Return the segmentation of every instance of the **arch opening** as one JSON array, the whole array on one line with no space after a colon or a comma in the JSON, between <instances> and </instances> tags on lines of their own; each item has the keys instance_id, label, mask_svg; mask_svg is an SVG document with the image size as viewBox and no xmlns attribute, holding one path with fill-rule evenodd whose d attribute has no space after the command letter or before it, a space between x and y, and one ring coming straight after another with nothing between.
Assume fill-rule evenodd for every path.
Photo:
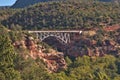
<instances>
[{"instance_id":1,"label":"arch opening","mask_svg":"<svg viewBox=\"0 0 120 80\"><path fill-rule=\"evenodd\" d=\"M67 47L65 43L60 39L54 36L50 36L45 38L41 41L44 42L50 46L54 49L60 52L64 52L63 53L66 51L66 47Z\"/></svg>"}]
</instances>

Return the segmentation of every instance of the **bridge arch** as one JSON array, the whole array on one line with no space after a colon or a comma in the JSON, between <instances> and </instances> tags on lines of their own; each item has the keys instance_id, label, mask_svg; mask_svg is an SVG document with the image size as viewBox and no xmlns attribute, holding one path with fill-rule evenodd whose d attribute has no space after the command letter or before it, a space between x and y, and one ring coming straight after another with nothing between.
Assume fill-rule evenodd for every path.
<instances>
[{"instance_id":1,"label":"bridge arch","mask_svg":"<svg viewBox=\"0 0 120 80\"><path fill-rule=\"evenodd\" d=\"M38 39L40 39L42 41L47 38L50 37L55 37L55 38L60 40L61 42L66 43L66 44L70 42L70 34L68 33L37 33Z\"/></svg>"},{"instance_id":2,"label":"bridge arch","mask_svg":"<svg viewBox=\"0 0 120 80\"><path fill-rule=\"evenodd\" d=\"M28 31L28 33L33 33L37 34L37 39L40 39L42 41L47 38L51 36L53 36L59 39L65 43L67 44L70 43L70 34L76 33L80 34L83 32L79 30L49 30L47 31Z\"/></svg>"},{"instance_id":3,"label":"bridge arch","mask_svg":"<svg viewBox=\"0 0 120 80\"><path fill-rule=\"evenodd\" d=\"M48 38L53 37L51 38L56 38L58 40L63 43L67 43L59 37L57 36L46 36L40 40L43 41Z\"/></svg>"},{"instance_id":4,"label":"bridge arch","mask_svg":"<svg viewBox=\"0 0 120 80\"><path fill-rule=\"evenodd\" d=\"M54 36L50 36L45 38L41 41L47 44L53 48L54 49L60 52L65 52L67 45L66 46L65 41L64 43L61 39Z\"/></svg>"}]
</instances>

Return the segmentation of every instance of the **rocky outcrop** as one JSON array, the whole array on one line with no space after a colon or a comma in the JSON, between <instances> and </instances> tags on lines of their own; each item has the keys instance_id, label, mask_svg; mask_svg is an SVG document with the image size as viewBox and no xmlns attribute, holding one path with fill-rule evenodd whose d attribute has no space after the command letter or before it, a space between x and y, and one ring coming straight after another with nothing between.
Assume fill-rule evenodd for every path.
<instances>
[{"instance_id":1,"label":"rocky outcrop","mask_svg":"<svg viewBox=\"0 0 120 80\"><path fill-rule=\"evenodd\" d=\"M57 42L57 38L56 40L51 40L54 38L48 38L48 40L42 40L44 41L50 45L52 45L56 48L59 48L55 50L59 50L65 53L58 52L52 49L47 49L42 46L37 44L38 41L33 39L32 37L26 37L26 39L22 41L19 41L15 43L14 44L15 47L18 48L28 49L28 54L24 54L26 53L21 51L24 58L32 57L34 59L39 58L43 60L46 64L47 67L49 71L54 72L56 72L62 69L65 69L66 67L66 63L64 59L64 55L66 56L75 57L82 56L86 55L92 57L101 57L105 55L110 54L116 56L120 56L120 29L116 30L118 31L114 31L114 38L111 38L111 35L105 34L104 38L102 37L98 37L100 34L99 35L95 34L91 36L86 35L86 36L82 34L80 35L77 34L71 35L71 43L65 45L61 45L64 43Z\"/></svg>"},{"instance_id":2,"label":"rocky outcrop","mask_svg":"<svg viewBox=\"0 0 120 80\"><path fill-rule=\"evenodd\" d=\"M120 44L119 44L116 42L112 40L103 40L101 44L98 46L98 42L94 41L95 40L86 39L82 39L78 41L73 43L73 44L70 45L68 51L67 49L67 53L69 56L76 57L86 55L93 57L94 56L98 57L103 56L107 54L111 54L117 56L115 55L119 54L118 50L120 49L118 45L120 45Z\"/></svg>"},{"instance_id":3,"label":"rocky outcrop","mask_svg":"<svg viewBox=\"0 0 120 80\"><path fill-rule=\"evenodd\" d=\"M112 31L116 31L116 30L120 29L120 25L111 25L113 26L108 26L103 29L108 32Z\"/></svg>"},{"instance_id":4,"label":"rocky outcrop","mask_svg":"<svg viewBox=\"0 0 120 80\"><path fill-rule=\"evenodd\" d=\"M34 58L32 59L36 59L39 58L43 60L46 65L46 66L50 73L51 72L57 72L62 69L65 69L66 67L66 63L64 59L64 54L60 52L58 52L52 49L49 49L51 50L45 53L45 49L46 50L43 46L37 44L37 41L35 40L31 37L26 37L26 40L21 41L19 42L15 42L14 45L16 48L20 48L21 45L23 47L21 48L28 49L29 53L28 54L22 53L21 53L26 60L28 57Z\"/></svg>"}]
</instances>

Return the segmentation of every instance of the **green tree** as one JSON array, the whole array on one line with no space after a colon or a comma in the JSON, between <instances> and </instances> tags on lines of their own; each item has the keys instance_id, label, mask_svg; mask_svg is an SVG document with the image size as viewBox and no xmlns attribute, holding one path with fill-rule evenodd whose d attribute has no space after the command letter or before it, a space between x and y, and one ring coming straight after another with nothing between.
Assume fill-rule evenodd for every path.
<instances>
[{"instance_id":1,"label":"green tree","mask_svg":"<svg viewBox=\"0 0 120 80\"><path fill-rule=\"evenodd\" d=\"M71 65L72 63L71 59L67 56L66 55L65 59L69 67Z\"/></svg>"},{"instance_id":2,"label":"green tree","mask_svg":"<svg viewBox=\"0 0 120 80\"><path fill-rule=\"evenodd\" d=\"M1 35L0 36L0 72L3 77L2 76L2 80L5 80L3 79L8 80L20 80L20 76L19 72L14 69L14 62L13 61L15 57L14 49L12 45L9 37L7 33L7 29L6 29L2 26L0 26L0 34L3 34Z\"/></svg>"}]
</instances>

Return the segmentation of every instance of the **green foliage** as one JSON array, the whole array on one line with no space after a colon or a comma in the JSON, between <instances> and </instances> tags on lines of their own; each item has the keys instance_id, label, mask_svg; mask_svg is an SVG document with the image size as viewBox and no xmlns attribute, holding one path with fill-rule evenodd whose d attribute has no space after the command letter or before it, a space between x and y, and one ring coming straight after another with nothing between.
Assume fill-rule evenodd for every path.
<instances>
[{"instance_id":1,"label":"green foliage","mask_svg":"<svg viewBox=\"0 0 120 80\"><path fill-rule=\"evenodd\" d=\"M13 9L7 8L9 9L5 8L7 9L0 9L0 23L3 19L4 20L8 18L20 10L18 9Z\"/></svg>"},{"instance_id":2,"label":"green foliage","mask_svg":"<svg viewBox=\"0 0 120 80\"><path fill-rule=\"evenodd\" d=\"M87 56L79 57L74 60L72 60L68 57L65 58L66 61L68 65L68 68L65 70L58 73L48 73L45 68L45 64L39 59L34 60L30 58L26 59L25 59L20 56L17 57L15 61L17 61L14 63L16 63L15 65L17 70L20 71L21 75L23 80L118 80L120 79L119 75L118 71L119 73L119 58L117 58L111 55L107 55L103 57L97 57L93 59L93 58Z\"/></svg>"},{"instance_id":3,"label":"green foliage","mask_svg":"<svg viewBox=\"0 0 120 80\"><path fill-rule=\"evenodd\" d=\"M3 80L5 79L8 80L20 80L20 76L19 72L14 69L14 65L13 60L15 59L15 55L13 46L12 46L11 42L7 33L7 29L6 29L2 26L0 24L0 34L3 34L1 35L0 36L0 72L2 76L1 76Z\"/></svg>"},{"instance_id":4,"label":"green foliage","mask_svg":"<svg viewBox=\"0 0 120 80\"><path fill-rule=\"evenodd\" d=\"M118 68L117 70L117 65L120 65L118 64L116 65L117 60L120 60L115 57L110 55L105 55L107 56L96 58L97 59L93 59L87 56L80 57L76 58L77 59L73 62L72 62L71 66L69 66L66 72L67 76L72 79L77 80L109 80L120 79L119 76L118 72L117 74Z\"/></svg>"},{"instance_id":5,"label":"green foliage","mask_svg":"<svg viewBox=\"0 0 120 80\"><path fill-rule=\"evenodd\" d=\"M0 72L0 80L5 80L5 77L4 73Z\"/></svg>"},{"instance_id":6,"label":"green foliage","mask_svg":"<svg viewBox=\"0 0 120 80\"><path fill-rule=\"evenodd\" d=\"M10 38L13 42L23 40L23 33L21 27L22 26L16 25L17 26L13 25L12 24L12 28L10 32L9 33Z\"/></svg>"},{"instance_id":7,"label":"green foliage","mask_svg":"<svg viewBox=\"0 0 120 80\"><path fill-rule=\"evenodd\" d=\"M5 70L4 73L6 77L6 80L21 80L21 79L20 75L21 77L20 73L13 68L9 68Z\"/></svg>"},{"instance_id":8,"label":"green foliage","mask_svg":"<svg viewBox=\"0 0 120 80\"><path fill-rule=\"evenodd\" d=\"M119 80L120 78L119 73L120 75L120 60L118 56L118 58L114 56L110 55L106 55L102 57L100 57L92 58L88 56L78 57L73 60L67 56L65 59L67 63L67 69L60 71L62 72L56 73L48 73L48 71L46 69L46 65L42 60L38 58L39 59L34 60L30 58L25 59L21 56L19 54L15 54L14 51L14 49L12 45L9 37L7 33L6 33L8 30L1 26L0 29L0 33L4 35L0 35L0 79L3 80L39 80ZM43 43L39 43L44 47L49 49L50 47L47 45Z\"/></svg>"},{"instance_id":9,"label":"green foliage","mask_svg":"<svg viewBox=\"0 0 120 80\"><path fill-rule=\"evenodd\" d=\"M9 37L7 33L9 29L3 28L5 27L0 24L0 74L0 80L52 80L120 80L120 58L115 57L111 55L106 55L103 57L97 57L93 59L93 58L86 56L81 57L77 57L75 60L71 60L69 57L65 57L65 59L67 63L67 69L60 71L62 72L56 73L49 73L46 69L46 65L42 60L38 59L34 60L30 58L26 59L19 55L15 54L14 49L14 48L11 43L11 39L14 42L20 40L22 40L21 39L23 35L21 31L23 29L30 29L34 30L43 29L67 29L65 28L74 29L78 29L80 28L87 29L95 27L99 27L100 30L99 30L95 36L93 36L93 39L97 41L97 45L95 46L102 46L102 40L104 39L105 33L102 29L103 27L104 29L104 25L108 25L119 24L119 18L120 10L119 12L120 6L119 2L116 6L116 4L109 3L95 2L93 4L92 0L91 1L86 3L86 1L82 0L78 0L78 2L74 1L56 2L52 2L35 4L35 5L24 9L19 11L10 10L10 8L7 12L6 10L0 11L0 21L5 20L5 21L1 22L13 31L9 32ZM119 41L120 40L116 38L118 37L114 35L116 33L112 32L111 32L107 35L110 35L110 38L115 39L112 37L116 37L115 41ZM40 43L46 50L47 53L51 47L46 44L42 43ZM25 52L25 49L20 48L19 53ZM87 48L87 45L81 44L80 46ZM7 17L12 16L9 18Z\"/></svg>"},{"instance_id":10,"label":"green foliage","mask_svg":"<svg viewBox=\"0 0 120 80\"><path fill-rule=\"evenodd\" d=\"M5 31L3 27L0 27L1 29L0 30L0 34L3 34L1 35L0 36L0 55L1 59L0 57L0 62L1 66L0 64L1 69L5 70L3 69L7 67L12 67L13 65L13 61L14 55L15 55L13 51L14 51L9 38L6 32L6 29Z\"/></svg>"},{"instance_id":11,"label":"green foliage","mask_svg":"<svg viewBox=\"0 0 120 80\"><path fill-rule=\"evenodd\" d=\"M68 66L70 66L72 64L72 60L67 56L65 57L65 61L66 61Z\"/></svg>"},{"instance_id":12,"label":"green foliage","mask_svg":"<svg viewBox=\"0 0 120 80\"><path fill-rule=\"evenodd\" d=\"M20 72L22 79L23 80L49 80L49 75L46 70L45 67L45 65L42 60L38 59L34 60L30 58L26 59L25 60L22 56L18 55L17 56L15 60L15 68Z\"/></svg>"},{"instance_id":13,"label":"green foliage","mask_svg":"<svg viewBox=\"0 0 120 80\"><path fill-rule=\"evenodd\" d=\"M22 29L30 29L34 30L43 29L67 29L65 28L74 29L82 28L87 29L95 27L100 27L101 25L103 26L108 25L119 24L119 17L120 11L119 13L120 8L120 4L108 3L99 2L95 1L87 1L81 0L83 1L76 0L75 1L71 1L55 2L40 3L24 9L18 12L8 19L2 22L5 25L10 27L8 28L12 28L12 25L18 25L22 26Z\"/></svg>"}]
</instances>

